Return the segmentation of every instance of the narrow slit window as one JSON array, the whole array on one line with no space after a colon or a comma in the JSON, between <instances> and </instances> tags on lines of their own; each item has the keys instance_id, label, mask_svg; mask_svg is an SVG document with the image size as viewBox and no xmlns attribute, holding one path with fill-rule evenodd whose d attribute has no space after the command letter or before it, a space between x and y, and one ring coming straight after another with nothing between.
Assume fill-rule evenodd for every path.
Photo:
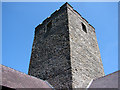
<instances>
[{"instance_id":1,"label":"narrow slit window","mask_svg":"<svg viewBox=\"0 0 120 90\"><path fill-rule=\"evenodd\" d=\"M86 27L82 22L82 27L83 31L85 31L87 33Z\"/></svg>"},{"instance_id":2,"label":"narrow slit window","mask_svg":"<svg viewBox=\"0 0 120 90\"><path fill-rule=\"evenodd\" d=\"M52 27L52 21L50 21L47 25L47 30L50 30Z\"/></svg>"},{"instance_id":3,"label":"narrow slit window","mask_svg":"<svg viewBox=\"0 0 120 90\"><path fill-rule=\"evenodd\" d=\"M50 21L47 25L47 29L45 34L44 37L45 38L48 36L52 27L52 21Z\"/></svg>"}]
</instances>

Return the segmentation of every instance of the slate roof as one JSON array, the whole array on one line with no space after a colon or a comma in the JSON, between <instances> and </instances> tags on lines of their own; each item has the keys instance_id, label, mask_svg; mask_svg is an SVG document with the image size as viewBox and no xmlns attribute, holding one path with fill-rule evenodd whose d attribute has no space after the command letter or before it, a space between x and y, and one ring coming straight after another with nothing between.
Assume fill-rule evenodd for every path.
<instances>
[{"instance_id":1,"label":"slate roof","mask_svg":"<svg viewBox=\"0 0 120 90\"><path fill-rule=\"evenodd\" d=\"M113 73L107 75L96 79L92 81L92 82L89 88L118 88L118 85L120 89L120 83L117 82L120 80L120 70L118 71L117 71Z\"/></svg>"},{"instance_id":2,"label":"slate roof","mask_svg":"<svg viewBox=\"0 0 120 90\"><path fill-rule=\"evenodd\" d=\"M3 81L1 82L0 83L0 85L3 86L11 88L52 88L47 82L37 78L23 73L15 70L11 68L1 65L0 66L0 81Z\"/></svg>"},{"instance_id":3,"label":"slate roof","mask_svg":"<svg viewBox=\"0 0 120 90\"><path fill-rule=\"evenodd\" d=\"M50 89L51 88L52 90L52 86L47 82L37 78L23 73L15 70L11 68L4 66L0 64L0 86L3 86L11 88L16 88L14 89L19 88L48 88ZM91 90L90 88L93 88L91 89L96 88L117 88L119 87L120 89L120 83L118 83L120 79L120 70L118 71L117 71L108 75L98 78L93 80L88 88Z\"/></svg>"}]
</instances>

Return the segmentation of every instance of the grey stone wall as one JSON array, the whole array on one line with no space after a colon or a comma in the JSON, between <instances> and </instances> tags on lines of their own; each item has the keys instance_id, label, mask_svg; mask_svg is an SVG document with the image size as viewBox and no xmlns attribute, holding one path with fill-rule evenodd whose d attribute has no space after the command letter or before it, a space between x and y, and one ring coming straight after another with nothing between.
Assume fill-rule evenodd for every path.
<instances>
[{"instance_id":1,"label":"grey stone wall","mask_svg":"<svg viewBox=\"0 0 120 90\"><path fill-rule=\"evenodd\" d=\"M69 24L68 22L69 28L70 45L71 67L72 67L72 74L73 88L86 88L89 83L91 80L92 79L103 76L104 74L104 72L99 50L97 41L94 28L90 25L89 25L87 21L80 16L73 8L69 7L68 8L68 18ZM82 23L84 24L86 28L86 33L83 29Z\"/></svg>"},{"instance_id":2,"label":"grey stone wall","mask_svg":"<svg viewBox=\"0 0 120 90\"><path fill-rule=\"evenodd\" d=\"M32 50L31 58L29 68L29 75L31 75L47 81L54 87L57 88L86 88L89 83L91 79L105 75L104 74L103 67L97 42L94 28L90 25L89 25L87 21L78 14L70 5L66 3L58 10L57 10L48 18L43 21L42 24L38 25L35 30L35 35ZM81 23L81 21L84 25L83 27ZM85 32L85 28L86 26L86 30Z\"/></svg>"},{"instance_id":3,"label":"grey stone wall","mask_svg":"<svg viewBox=\"0 0 120 90\"><path fill-rule=\"evenodd\" d=\"M64 6L58 11L57 11L51 15L51 17L46 19L42 24L37 27L36 28L35 32L35 36L33 44L31 57L29 69L29 74L36 77L40 78L44 80L47 80L53 87L58 88L70 88L72 87L71 82L72 78L71 69L70 55L69 36L68 25L67 10L66 6ZM52 23L52 26L50 30L48 30L49 22Z\"/></svg>"}]
</instances>

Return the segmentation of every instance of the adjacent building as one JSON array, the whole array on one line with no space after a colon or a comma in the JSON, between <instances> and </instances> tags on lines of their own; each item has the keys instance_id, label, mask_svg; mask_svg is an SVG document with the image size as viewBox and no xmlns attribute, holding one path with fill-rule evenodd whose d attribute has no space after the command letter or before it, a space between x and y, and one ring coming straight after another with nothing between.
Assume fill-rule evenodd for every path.
<instances>
[{"instance_id":1,"label":"adjacent building","mask_svg":"<svg viewBox=\"0 0 120 90\"><path fill-rule=\"evenodd\" d=\"M35 28L35 34L32 48L32 52L30 62L28 75L25 74L10 68L0 65L0 72L1 78L0 78L2 82L0 84L3 88L13 89L22 88L39 88L58 89L64 89L69 88L67 89L76 88L89 88L87 89L94 88L115 88L117 89L120 85L118 84L119 76L119 71L116 72L109 75L105 76L102 62L98 45L95 30L95 28L91 25L75 10L73 8L70 4L66 3L60 7L60 9L51 14L51 16L47 18L40 24Z\"/></svg>"}]
</instances>

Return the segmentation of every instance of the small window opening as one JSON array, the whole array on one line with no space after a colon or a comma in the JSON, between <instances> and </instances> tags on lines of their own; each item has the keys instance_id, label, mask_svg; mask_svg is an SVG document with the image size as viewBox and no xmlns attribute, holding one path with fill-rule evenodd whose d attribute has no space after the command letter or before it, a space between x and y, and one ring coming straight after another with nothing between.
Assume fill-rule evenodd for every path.
<instances>
[{"instance_id":1,"label":"small window opening","mask_svg":"<svg viewBox=\"0 0 120 90\"><path fill-rule=\"evenodd\" d=\"M47 25L47 30L50 30L52 27L52 21L50 21Z\"/></svg>"},{"instance_id":2,"label":"small window opening","mask_svg":"<svg viewBox=\"0 0 120 90\"><path fill-rule=\"evenodd\" d=\"M50 21L47 25L47 29L45 34L44 37L45 38L49 35L50 31L50 30L52 27L52 21Z\"/></svg>"},{"instance_id":3,"label":"small window opening","mask_svg":"<svg viewBox=\"0 0 120 90\"><path fill-rule=\"evenodd\" d=\"M82 22L82 27L83 31L85 31L87 33L86 27Z\"/></svg>"}]
</instances>

